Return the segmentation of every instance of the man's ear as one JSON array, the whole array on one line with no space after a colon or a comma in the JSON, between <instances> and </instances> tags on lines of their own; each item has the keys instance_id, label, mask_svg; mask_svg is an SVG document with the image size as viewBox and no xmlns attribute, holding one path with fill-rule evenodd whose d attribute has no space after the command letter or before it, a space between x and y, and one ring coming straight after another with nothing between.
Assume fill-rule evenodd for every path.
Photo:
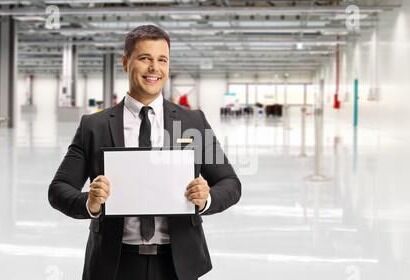
<instances>
[{"instance_id":1,"label":"man's ear","mask_svg":"<svg viewBox=\"0 0 410 280\"><path fill-rule=\"evenodd\" d=\"M128 58L126 55L123 55L122 58L122 64L124 72L127 72Z\"/></svg>"}]
</instances>

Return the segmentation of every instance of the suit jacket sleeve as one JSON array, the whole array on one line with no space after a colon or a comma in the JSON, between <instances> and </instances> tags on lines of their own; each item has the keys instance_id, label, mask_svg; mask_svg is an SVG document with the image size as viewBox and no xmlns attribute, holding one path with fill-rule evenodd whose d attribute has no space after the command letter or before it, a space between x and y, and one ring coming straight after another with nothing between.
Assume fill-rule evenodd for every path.
<instances>
[{"instance_id":1,"label":"suit jacket sleeve","mask_svg":"<svg viewBox=\"0 0 410 280\"><path fill-rule=\"evenodd\" d=\"M229 162L221 147L219 142L213 132L202 111L200 111L204 124L205 129L212 131L212 141L208 141L209 143L203 139L204 146L203 151L203 160L208 156L212 155L213 161L212 163L203 162L201 166L201 175L207 180L210 187L210 193L212 201L208 210L202 214L205 215L217 213L222 211L235 204L239 201L241 194L241 183L233 168ZM218 155L222 155L223 162L216 162Z\"/></svg>"},{"instance_id":2,"label":"suit jacket sleeve","mask_svg":"<svg viewBox=\"0 0 410 280\"><path fill-rule=\"evenodd\" d=\"M80 219L91 218L88 213L86 208L86 204L88 193L81 191L88 176L88 169L87 158L85 148L84 137L85 125L87 116L83 116L72 142L49 187L48 194L48 198L51 206L67 215L71 217Z\"/></svg>"}]
</instances>

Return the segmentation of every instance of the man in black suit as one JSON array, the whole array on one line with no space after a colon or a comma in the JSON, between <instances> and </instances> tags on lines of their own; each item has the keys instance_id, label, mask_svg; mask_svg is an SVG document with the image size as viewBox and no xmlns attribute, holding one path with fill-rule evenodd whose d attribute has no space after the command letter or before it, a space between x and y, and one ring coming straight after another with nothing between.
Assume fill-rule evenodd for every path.
<instances>
[{"instance_id":1,"label":"man in black suit","mask_svg":"<svg viewBox=\"0 0 410 280\"><path fill-rule=\"evenodd\" d=\"M136 28L127 34L124 48L123 67L129 78L129 91L123 101L113 107L95 114L83 116L72 142L49 187L48 197L51 205L68 216L79 219L91 219L89 236L86 251L83 278L89 280L120 279L193 280L208 272L212 266L202 227L202 215L218 213L238 202L241 194L241 184L232 167L228 162L213 133L210 144L205 135L212 129L201 111L190 111L169 102L163 98L161 92L169 74L169 57L170 43L168 35L162 30L152 25L144 25ZM159 217L155 216L133 217L106 217L103 212L103 205L110 195L111 187L109 179L103 175L103 158L102 147L138 147L174 146L179 144L177 140L181 131L199 131L193 139L197 148L195 156L200 156L201 162L195 164L196 173L200 175L187 185L185 196L198 207L199 213L194 215ZM88 177L91 183L89 193L81 191ZM134 170L143 176L145 170ZM221 162L214 162L219 158L223 158Z\"/></svg>"}]
</instances>

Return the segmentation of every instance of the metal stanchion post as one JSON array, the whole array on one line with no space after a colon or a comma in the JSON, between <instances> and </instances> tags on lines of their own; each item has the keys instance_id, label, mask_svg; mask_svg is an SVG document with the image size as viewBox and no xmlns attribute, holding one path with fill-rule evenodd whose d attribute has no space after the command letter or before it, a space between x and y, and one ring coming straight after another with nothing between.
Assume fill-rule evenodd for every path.
<instances>
[{"instance_id":1,"label":"metal stanchion post","mask_svg":"<svg viewBox=\"0 0 410 280\"><path fill-rule=\"evenodd\" d=\"M321 166L323 159L323 122L324 100L324 81L322 78L320 81L320 87L319 94L316 98L314 114L315 120L315 146L314 169L314 174L308 177L308 180L313 181L319 182L324 181L328 181L330 178L322 174L322 166Z\"/></svg>"},{"instance_id":2,"label":"metal stanchion post","mask_svg":"<svg viewBox=\"0 0 410 280\"><path fill-rule=\"evenodd\" d=\"M305 83L304 88L304 100L303 105L301 109L301 149L300 156L303 157L307 157L306 150L306 115L307 95L307 86Z\"/></svg>"}]
</instances>

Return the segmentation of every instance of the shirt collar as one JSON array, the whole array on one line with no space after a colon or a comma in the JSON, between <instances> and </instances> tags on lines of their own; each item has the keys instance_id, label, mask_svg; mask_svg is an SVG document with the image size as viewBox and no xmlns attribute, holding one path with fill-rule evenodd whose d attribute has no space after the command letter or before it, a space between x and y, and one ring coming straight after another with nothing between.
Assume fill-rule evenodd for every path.
<instances>
[{"instance_id":1,"label":"shirt collar","mask_svg":"<svg viewBox=\"0 0 410 280\"><path fill-rule=\"evenodd\" d=\"M124 104L129 111L135 116L138 116L141 109L141 108L145 106L145 105L132 97L131 97L128 92L125 97ZM150 106L153 110L154 115L155 114L159 114L163 109L163 97L161 93L160 95L149 104L146 106Z\"/></svg>"}]
</instances>

